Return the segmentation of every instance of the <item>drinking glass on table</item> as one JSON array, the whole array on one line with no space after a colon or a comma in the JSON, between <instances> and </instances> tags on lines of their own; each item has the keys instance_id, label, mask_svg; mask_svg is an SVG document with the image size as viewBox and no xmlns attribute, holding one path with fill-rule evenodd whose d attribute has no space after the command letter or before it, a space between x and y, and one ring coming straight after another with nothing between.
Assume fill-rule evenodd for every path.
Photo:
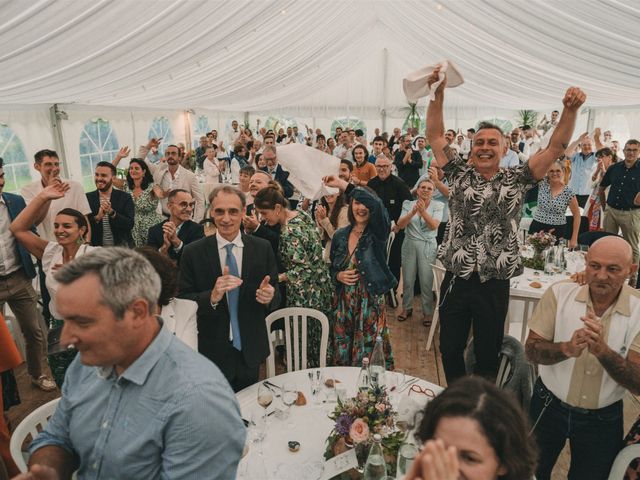
<instances>
[{"instance_id":1,"label":"drinking glass on table","mask_svg":"<svg viewBox=\"0 0 640 480\"><path fill-rule=\"evenodd\" d=\"M410 469L413 462L418 452L418 450L416 446L410 443L403 443L398 452L396 474L396 478L399 480L404 479L406 475Z\"/></svg>"},{"instance_id":2,"label":"drinking glass on table","mask_svg":"<svg viewBox=\"0 0 640 480\"><path fill-rule=\"evenodd\" d=\"M293 429L294 425L290 419L291 413L291 408L296 402L298 395L298 391L297 386L294 382L288 381L283 384L282 388L283 392L282 399L283 403L287 406L287 412L286 417L289 418L288 427Z\"/></svg>"},{"instance_id":3,"label":"drinking glass on table","mask_svg":"<svg viewBox=\"0 0 640 480\"><path fill-rule=\"evenodd\" d=\"M336 380L333 375L329 370L325 370L323 376L322 374L323 380L323 385L325 390L326 402L336 402L336 393L335 386Z\"/></svg>"},{"instance_id":4,"label":"drinking glass on table","mask_svg":"<svg viewBox=\"0 0 640 480\"><path fill-rule=\"evenodd\" d=\"M386 379L388 396L393 406L396 404L399 398L399 389L404 385L406 376L404 370L400 369L396 369L391 372L387 372Z\"/></svg>"},{"instance_id":5,"label":"drinking glass on table","mask_svg":"<svg viewBox=\"0 0 640 480\"><path fill-rule=\"evenodd\" d=\"M263 441L266 435L266 417L260 412L254 412L251 417L248 427L248 435L253 443L259 443Z\"/></svg>"},{"instance_id":6,"label":"drinking glass on table","mask_svg":"<svg viewBox=\"0 0 640 480\"><path fill-rule=\"evenodd\" d=\"M266 421L266 411L273 401L273 394L271 390L267 386L262 383L260 383L258 387L257 400L259 405L263 407L264 410L263 415Z\"/></svg>"}]
</instances>

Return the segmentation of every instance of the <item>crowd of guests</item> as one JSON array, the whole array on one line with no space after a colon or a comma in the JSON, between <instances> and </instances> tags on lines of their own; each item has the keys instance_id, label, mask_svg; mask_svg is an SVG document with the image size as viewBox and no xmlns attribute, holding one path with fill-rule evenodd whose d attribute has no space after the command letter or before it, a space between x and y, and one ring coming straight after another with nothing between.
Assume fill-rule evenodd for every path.
<instances>
[{"instance_id":1,"label":"crowd of guests","mask_svg":"<svg viewBox=\"0 0 640 480\"><path fill-rule=\"evenodd\" d=\"M422 315L415 328L430 327L435 307L441 312L440 350L447 381L452 387L428 406L419 436L427 445L414 467L416 477L429 472L435 457L447 475L424 478L454 478L479 461L460 456L459 431L474 432L484 443L467 455L485 459L483 478L531 478L537 464L537 479L548 478L567 437L573 445L570 478L604 478L622 442L621 399L626 391L640 392L640 296L626 282L635 286L640 228L639 141L628 139L621 153L608 132L583 135L569 145L584 92L571 87L563 99L564 108L536 126L523 126L507 134L488 122L467 130L466 135L443 127L443 84L428 107L426 136L414 130L376 133L369 141L361 130L341 129L326 137L320 129L252 130L235 122L223 140L215 130L202 137L193 153L176 144L160 150L160 139L150 139L129 162L125 178L118 177L117 165L132 152L124 146L111 162L99 162L95 168L95 190L85 194L78 183L60 178L60 158L52 149L36 152L34 166L42 178L24 187L21 196L3 193L0 205L3 244L0 280L8 285L1 301L9 303L25 336L28 374L42 390L62 389L63 399L49 429L32 445L33 461L66 473L80 465L80 475L97 468L106 476L187 478L215 464L221 478L234 471L245 439L233 393L259 381L259 368L270 352L265 316L282 307L309 307L329 317L329 348L325 359L320 359L320 322L310 322L307 332L307 365L360 366L381 337L388 370L395 367L387 313L402 296L398 322L412 321L416 304ZM531 410L537 448L524 433L528 425L521 412L485 381L460 379L466 375L464 353L472 330L477 375L495 380L509 298L509 279L523 272L520 254L520 220L526 202L537 203L529 231L550 231L577 247L584 217L589 231L605 230L615 236L597 241L587 255L586 282L550 287L535 312L526 346L529 358L541 367ZM303 198L278 159L278 147L298 142L341 159L339 171L320 180L336 192L315 201ZM181 421L192 426L214 421L218 432L202 446L180 436ZM127 436L165 404L172 408L145 438ZM39 273L50 342L38 324L37 297L30 282ZM440 305L433 305L433 268L438 260L444 269ZM202 464L183 460L206 447L216 459ZM113 401L131 401L132 415L112 409ZM69 434L68 422L86 421L93 427ZM510 416L504 432L492 426L493 418ZM173 456L157 435L175 436ZM105 441L127 447L114 454L104 449ZM106 410L104 425L120 425L111 436L99 425ZM140 389L115 391L122 382L137 383ZM600 448L596 437L608 434L607 449ZM149 460L126 461L144 451ZM567 229L567 208L573 216L572 229ZM155 363L169 370L160 376ZM88 366L102 367L98 377ZM37 274L30 255L39 260ZM99 452L87 447L102 442ZM203 184L212 185L205 199Z\"/></svg>"}]
</instances>

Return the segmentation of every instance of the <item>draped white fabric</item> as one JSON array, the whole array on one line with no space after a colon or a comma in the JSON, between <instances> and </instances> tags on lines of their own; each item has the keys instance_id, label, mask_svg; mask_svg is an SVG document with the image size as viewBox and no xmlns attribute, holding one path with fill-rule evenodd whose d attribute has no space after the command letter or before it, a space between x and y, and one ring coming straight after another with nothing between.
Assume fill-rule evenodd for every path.
<instances>
[{"instance_id":1,"label":"draped white fabric","mask_svg":"<svg viewBox=\"0 0 640 480\"><path fill-rule=\"evenodd\" d=\"M546 110L559 107L562 93L570 85L581 85L589 94L588 107L640 105L640 38L636 32L640 19L640 4L637 0L563 1L476 0L352 1L306 0L229 1L193 0L115 0L73 1L35 0L28 2L5 0L0 3L0 69L0 104L75 104L101 106L265 112L277 109L303 109L310 118L328 107L373 116L382 109L391 112L406 105L401 86L402 76L415 69L448 57L458 65L465 78L465 85L448 93L448 106Z\"/></svg>"}]
</instances>

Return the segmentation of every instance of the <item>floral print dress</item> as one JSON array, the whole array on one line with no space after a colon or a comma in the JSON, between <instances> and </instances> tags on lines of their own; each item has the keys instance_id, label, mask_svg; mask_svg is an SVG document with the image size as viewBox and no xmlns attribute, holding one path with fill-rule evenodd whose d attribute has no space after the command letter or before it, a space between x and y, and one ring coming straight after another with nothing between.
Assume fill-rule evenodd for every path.
<instances>
[{"instance_id":1,"label":"floral print dress","mask_svg":"<svg viewBox=\"0 0 640 480\"><path fill-rule=\"evenodd\" d=\"M157 212L158 200L153 193L153 183L149 184L145 190L136 198L125 181L123 189L127 193L131 194L135 207L134 226L132 232L135 247L141 247L147 245L148 231L150 228L163 220L163 217Z\"/></svg>"},{"instance_id":2,"label":"floral print dress","mask_svg":"<svg viewBox=\"0 0 640 480\"><path fill-rule=\"evenodd\" d=\"M323 252L320 237L315 224L307 212L299 211L297 215L281 228L279 247L279 254L288 279L287 287L286 307L303 307L315 309L327 315L331 329L331 304L332 286L328 266L323 260L322 256ZM308 323L307 338L307 368L314 368L319 366L321 327L319 322L312 321Z\"/></svg>"}]
</instances>

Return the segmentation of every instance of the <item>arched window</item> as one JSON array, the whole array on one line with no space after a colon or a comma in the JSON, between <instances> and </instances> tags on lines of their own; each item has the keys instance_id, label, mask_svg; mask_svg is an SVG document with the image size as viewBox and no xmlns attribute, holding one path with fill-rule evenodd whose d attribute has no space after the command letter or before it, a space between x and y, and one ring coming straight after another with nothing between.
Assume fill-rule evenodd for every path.
<instances>
[{"instance_id":1,"label":"arched window","mask_svg":"<svg viewBox=\"0 0 640 480\"><path fill-rule=\"evenodd\" d=\"M335 136L335 131L337 127L341 127L343 130L350 129L356 130L361 129L366 137L366 125L363 120L356 117L341 117L335 119L332 123L330 128L331 132L331 136Z\"/></svg>"},{"instance_id":2,"label":"arched window","mask_svg":"<svg viewBox=\"0 0 640 480\"><path fill-rule=\"evenodd\" d=\"M264 127L267 130L273 130L277 136L279 128L286 130L289 126L290 127L298 126L297 122L294 118L280 115L270 115L265 122Z\"/></svg>"},{"instance_id":3,"label":"arched window","mask_svg":"<svg viewBox=\"0 0 640 480\"><path fill-rule=\"evenodd\" d=\"M29 169L29 163L26 156L22 142L15 134L9 126L4 124L0 124L0 156L3 160L5 180L5 184L4 191L11 192L17 192L24 185L32 181Z\"/></svg>"},{"instance_id":4,"label":"arched window","mask_svg":"<svg viewBox=\"0 0 640 480\"><path fill-rule=\"evenodd\" d=\"M116 135L111 126L109 121L101 118L86 122L81 133L79 146L80 152L80 161L82 177L82 183L85 191L90 191L95 189L93 178L96 164L101 161L106 161L110 162L115 156L119 149L119 144Z\"/></svg>"},{"instance_id":5,"label":"arched window","mask_svg":"<svg viewBox=\"0 0 640 480\"><path fill-rule=\"evenodd\" d=\"M171 128L170 121L165 117L161 116L153 119L148 135L148 139L155 138L162 138L161 142L158 149L159 152L162 156L164 154L164 150L166 146L171 144L174 142L173 135Z\"/></svg>"},{"instance_id":6,"label":"arched window","mask_svg":"<svg viewBox=\"0 0 640 480\"><path fill-rule=\"evenodd\" d=\"M206 135L210 131L208 117L203 115L197 117L194 121L193 126L193 136L192 138L193 148L197 148L199 145L199 138Z\"/></svg>"}]
</instances>

